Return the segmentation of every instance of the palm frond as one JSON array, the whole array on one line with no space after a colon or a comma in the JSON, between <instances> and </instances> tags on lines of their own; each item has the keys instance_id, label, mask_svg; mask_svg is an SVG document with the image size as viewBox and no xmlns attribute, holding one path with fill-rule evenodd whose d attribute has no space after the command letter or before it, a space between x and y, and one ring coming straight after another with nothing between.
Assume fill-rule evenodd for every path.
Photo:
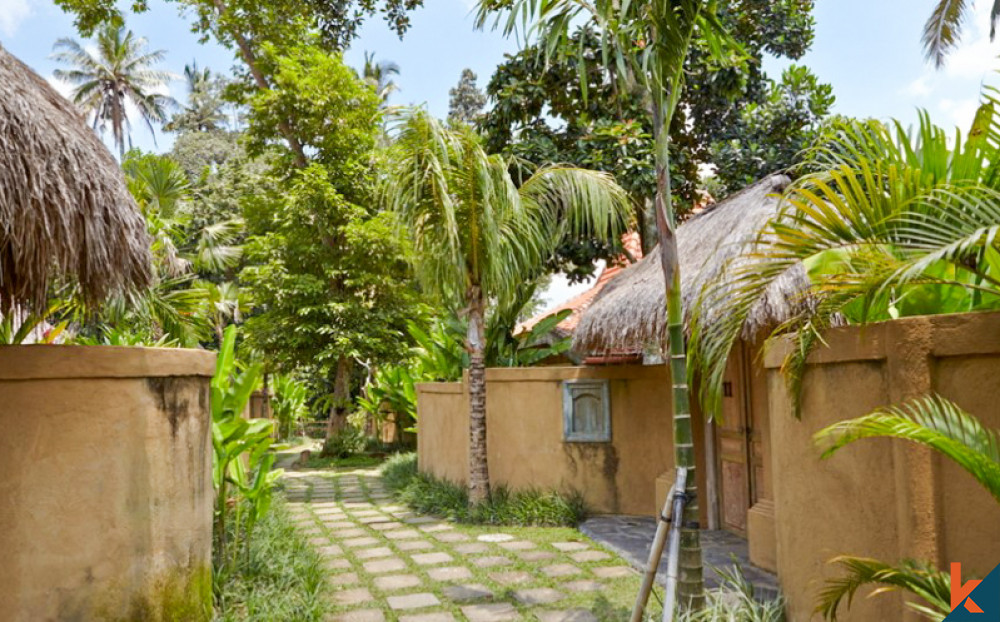
<instances>
[{"instance_id":1,"label":"palm frond","mask_svg":"<svg viewBox=\"0 0 1000 622\"><path fill-rule=\"evenodd\" d=\"M950 611L950 577L927 563L907 560L895 566L873 559L840 555L829 562L838 565L845 571L841 577L827 581L820 594L816 612L828 620L835 620L842 603L849 609L858 590L867 586L875 586L872 597L899 589L920 597L924 603L908 603L908 606L930 620L941 621Z\"/></svg>"},{"instance_id":2,"label":"palm frond","mask_svg":"<svg viewBox=\"0 0 1000 622\"><path fill-rule=\"evenodd\" d=\"M941 68L944 64L947 55L959 42L962 29L967 18L967 14L970 7L965 0L939 0L925 26L922 39L927 59L933 62L937 68Z\"/></svg>"},{"instance_id":3,"label":"palm frond","mask_svg":"<svg viewBox=\"0 0 1000 622\"><path fill-rule=\"evenodd\" d=\"M953 461L983 486L996 500L1000 502L1000 436L997 431L986 428L974 417L949 400L938 396L930 396L913 400L902 405L879 409L866 416L837 423L822 430L815 435L815 442L824 448L823 457L829 457L846 445L864 438L892 438L905 440L923 445L939 452Z\"/></svg>"}]
</instances>

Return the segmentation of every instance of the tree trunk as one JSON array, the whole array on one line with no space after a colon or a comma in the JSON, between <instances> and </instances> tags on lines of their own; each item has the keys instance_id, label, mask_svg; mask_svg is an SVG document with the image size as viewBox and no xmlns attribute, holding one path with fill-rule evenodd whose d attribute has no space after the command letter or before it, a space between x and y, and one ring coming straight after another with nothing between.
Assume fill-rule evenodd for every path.
<instances>
[{"instance_id":1,"label":"tree trunk","mask_svg":"<svg viewBox=\"0 0 1000 622\"><path fill-rule=\"evenodd\" d=\"M704 603L703 564L700 544L699 507L697 494L696 461L691 420L689 388L687 382L687 368L679 259L675 234L676 220L672 204L669 164L669 127L662 110L654 108L654 128L657 128L657 172L656 221L661 253L661 265L664 275L667 312L672 390L673 433L675 466L688 468L686 491L688 498L681 522L677 603L684 609L701 609Z\"/></svg>"},{"instance_id":2,"label":"tree trunk","mask_svg":"<svg viewBox=\"0 0 1000 622\"><path fill-rule=\"evenodd\" d=\"M469 296L469 321L466 345L470 356L469 375L469 475L468 482L470 503L477 504L487 499L490 493L490 486L488 469L486 407L484 301L479 287L474 287Z\"/></svg>"},{"instance_id":3,"label":"tree trunk","mask_svg":"<svg viewBox=\"0 0 1000 622\"><path fill-rule=\"evenodd\" d=\"M345 427L349 402L351 366L350 361L347 357L341 356L338 360L335 373L333 399L326 434L326 441L328 442Z\"/></svg>"}]
</instances>

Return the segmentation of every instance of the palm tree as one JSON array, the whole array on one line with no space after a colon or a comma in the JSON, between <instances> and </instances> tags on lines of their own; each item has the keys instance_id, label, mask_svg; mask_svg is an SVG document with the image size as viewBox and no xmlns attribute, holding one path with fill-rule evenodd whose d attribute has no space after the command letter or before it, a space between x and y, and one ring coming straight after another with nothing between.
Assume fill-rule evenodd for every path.
<instances>
[{"instance_id":1,"label":"palm tree","mask_svg":"<svg viewBox=\"0 0 1000 622\"><path fill-rule=\"evenodd\" d=\"M879 409L865 416L837 423L822 430L815 435L816 442L825 448L823 456L829 457L850 443L867 438L895 438L917 443L936 451L953 461L975 479L1000 503L1000 435L997 431L986 428L975 418L953 403L937 395L916 399L900 406ZM950 576L927 563L909 561L893 565L870 559L844 556L835 560L847 571L844 576L828 582L822 593L818 610L828 619L835 620L840 606L846 599L848 607L856 591L866 585L876 585L882 588L878 593L899 589L905 590L920 597L924 603L909 603L910 607L932 619L942 619L951 612Z\"/></svg>"},{"instance_id":2,"label":"palm tree","mask_svg":"<svg viewBox=\"0 0 1000 622\"><path fill-rule=\"evenodd\" d=\"M362 77L374 90L380 101L380 107L385 109L389 96L398 90L398 86L391 77L400 74L399 65L391 61L375 62L374 53L365 52Z\"/></svg>"},{"instance_id":3,"label":"palm tree","mask_svg":"<svg viewBox=\"0 0 1000 622\"><path fill-rule=\"evenodd\" d=\"M749 313L775 282L801 263L807 266L812 284L800 315L777 329L772 337L791 333L798 342L786 363L792 398L797 401L801 373L811 346L819 342L821 331L838 322L862 323L910 315L1000 308L1000 100L989 90L966 139L959 133L952 138L922 113L917 131L912 133L897 122L893 128L876 121L848 121L831 128L829 141L806 155L806 166L815 171L800 178L787 189L782 210L760 233L761 243L751 261L723 272L723 278L707 285L697 308L723 310L707 318L697 311L692 319L691 359L701 378L706 401L716 400L721 393L727 358Z\"/></svg>"},{"instance_id":4,"label":"palm tree","mask_svg":"<svg viewBox=\"0 0 1000 622\"><path fill-rule=\"evenodd\" d=\"M542 167L517 188L509 172L510 162L499 156L486 154L476 133L466 126L447 128L422 109L404 113L389 161L390 167L383 191L384 200L412 241L413 263L419 282L453 309L467 316L468 323L465 344L469 353L470 447L469 495L471 503L483 502L490 493L486 446L485 321L488 304L506 305L514 296L520 284L537 276L560 242L571 236L590 236L615 241L627 222L632 207L624 191L607 174L563 166Z\"/></svg>"},{"instance_id":5,"label":"palm tree","mask_svg":"<svg viewBox=\"0 0 1000 622\"><path fill-rule=\"evenodd\" d=\"M922 38L927 59L932 60L937 68L941 68L944 64L946 57L958 43L961 37L963 27L973 9L973 3L968 0L938 0L930 17L925 25L924 33ZM995 37L996 27L1000 19L1000 0L994 0L991 8L990 25L990 35L991 41Z\"/></svg>"},{"instance_id":6,"label":"palm tree","mask_svg":"<svg viewBox=\"0 0 1000 622\"><path fill-rule=\"evenodd\" d=\"M103 133L110 127L121 157L124 159L126 139L131 147L131 126L128 116L128 106L134 107L155 138L153 122L161 123L165 120L166 109L174 103L171 97L154 92L165 87L172 78L172 74L153 68L166 56L163 50L146 52L147 41L120 26L109 24L102 27L96 38L96 53L91 53L75 40L68 38L59 39L54 46L54 59L71 67L54 71L55 76L74 85L73 100L86 114L93 115L93 127Z\"/></svg>"},{"instance_id":7,"label":"palm tree","mask_svg":"<svg viewBox=\"0 0 1000 622\"><path fill-rule=\"evenodd\" d=\"M675 234L677 220L672 200L669 153L670 127L685 84L684 66L695 38L703 41L708 52L723 65L742 57L735 42L726 35L715 14L716 3L711 0L667 0L655 2L581 2L577 0L517 0L512 3L493 0L480 0L476 25L483 26L498 8L510 7L503 29L507 35L523 25L540 38L545 51L571 49L581 63L593 62L584 51L570 42L571 35L578 27L597 34L601 42L601 59L610 77L626 92L633 92L638 88L647 103L653 126L657 187L655 199L657 230L665 282L672 384L675 466L688 468L687 492L692 501L687 504L682 522L678 596L682 607L701 608L704 602L702 564L698 524L694 447L691 420L679 267Z\"/></svg>"},{"instance_id":8,"label":"palm tree","mask_svg":"<svg viewBox=\"0 0 1000 622\"><path fill-rule=\"evenodd\" d=\"M211 131L219 129L226 120L226 116L222 109L224 103L221 96L221 91L224 84L207 69L199 69L196 60L184 68L184 77L187 84L188 94L188 102L178 114L174 115L164 129L168 131Z\"/></svg>"}]
</instances>

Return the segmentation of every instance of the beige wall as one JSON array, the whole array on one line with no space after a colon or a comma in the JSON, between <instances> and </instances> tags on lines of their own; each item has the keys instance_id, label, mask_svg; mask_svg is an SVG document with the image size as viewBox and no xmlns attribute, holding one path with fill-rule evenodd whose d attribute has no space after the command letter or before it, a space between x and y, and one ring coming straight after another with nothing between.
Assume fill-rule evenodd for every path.
<instances>
[{"instance_id":1,"label":"beige wall","mask_svg":"<svg viewBox=\"0 0 1000 622\"><path fill-rule=\"evenodd\" d=\"M557 367L494 369L487 370L487 425L488 457L491 479L515 489L534 487L581 491L594 513L655 514L655 484L657 476L673 469L669 376L665 366L635 366ZM455 482L464 482L468 471L468 399L462 382L418 385L419 432L418 437L418 461L422 470ZM569 379L610 379L612 441L608 443L568 443L563 441L562 381ZM703 427L699 417L695 417L696 443L701 448ZM704 468L699 468L699 485L704 486Z\"/></svg>"},{"instance_id":2,"label":"beige wall","mask_svg":"<svg viewBox=\"0 0 1000 622\"><path fill-rule=\"evenodd\" d=\"M0 618L14 622L50 620L200 620L210 617L212 502L209 385L215 355L203 351L105 347L47 346L1 346L0 351L0 513Z\"/></svg>"},{"instance_id":3,"label":"beige wall","mask_svg":"<svg viewBox=\"0 0 1000 622\"><path fill-rule=\"evenodd\" d=\"M905 558L927 559L946 570L950 562L962 562L965 574L984 576L1000 561L1000 510L996 501L960 469L939 456L916 445L883 439L859 441L822 462L811 436L824 426L933 391L958 402L990 427L1000 429L1000 410L997 406L997 379L1000 375L1000 314L968 314L907 319L861 328L835 329L824 336L830 347L821 347L810 357L804 381L802 420L796 420L779 369L784 353L779 347L768 354L772 467L777 533L777 567L792 621L810 620L822 579L838 574L826 561L838 554L851 554L895 562ZM859 597L844 621L907 619L898 595L871 599Z\"/></svg>"}]
</instances>

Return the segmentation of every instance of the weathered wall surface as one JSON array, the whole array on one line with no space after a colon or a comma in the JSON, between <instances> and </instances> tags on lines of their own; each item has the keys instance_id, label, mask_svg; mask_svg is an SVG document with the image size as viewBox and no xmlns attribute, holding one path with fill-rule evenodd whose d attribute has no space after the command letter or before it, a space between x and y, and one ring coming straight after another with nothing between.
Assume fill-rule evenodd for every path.
<instances>
[{"instance_id":1,"label":"weathered wall surface","mask_svg":"<svg viewBox=\"0 0 1000 622\"><path fill-rule=\"evenodd\" d=\"M927 559L945 570L951 562L962 562L964 574L983 577L1000 561L1000 507L974 480L948 461L916 445L883 439L858 441L822 462L811 436L826 425L869 413L872 409L934 392L953 400L993 428L1000 428L1000 409L996 400L1000 370L1000 314L968 314L912 318L860 328L835 329L824 336L830 347L821 347L810 357L804 381L802 420L795 420L779 368L784 354L779 348L768 354L772 467L775 504L778 573L789 604L790 620L810 620L823 579L839 574L826 562L835 555L848 554L895 562L905 558ZM869 599L860 597L841 619L855 621L909 619L899 596L885 596Z\"/></svg>"},{"instance_id":2,"label":"weathered wall surface","mask_svg":"<svg viewBox=\"0 0 1000 622\"><path fill-rule=\"evenodd\" d=\"M487 434L489 467L492 480L516 489L530 487L580 491L594 513L655 514L655 482L658 475L673 469L672 436L668 373L665 366L630 366L491 369L487 371ZM419 431L418 438L418 459L421 470L455 482L464 482L468 471L468 400L463 383L419 385L418 390ZM563 381L571 379L610 379L611 443L580 443L563 441ZM702 443L703 426L698 416L693 423L699 448ZM704 467L699 463L699 485L704 486Z\"/></svg>"},{"instance_id":3,"label":"weathered wall surface","mask_svg":"<svg viewBox=\"0 0 1000 622\"><path fill-rule=\"evenodd\" d=\"M212 501L209 384L214 365L213 353L187 350L72 346L0 346L0 529L0 618L14 622L45 620L201 620L210 618Z\"/></svg>"}]
</instances>

